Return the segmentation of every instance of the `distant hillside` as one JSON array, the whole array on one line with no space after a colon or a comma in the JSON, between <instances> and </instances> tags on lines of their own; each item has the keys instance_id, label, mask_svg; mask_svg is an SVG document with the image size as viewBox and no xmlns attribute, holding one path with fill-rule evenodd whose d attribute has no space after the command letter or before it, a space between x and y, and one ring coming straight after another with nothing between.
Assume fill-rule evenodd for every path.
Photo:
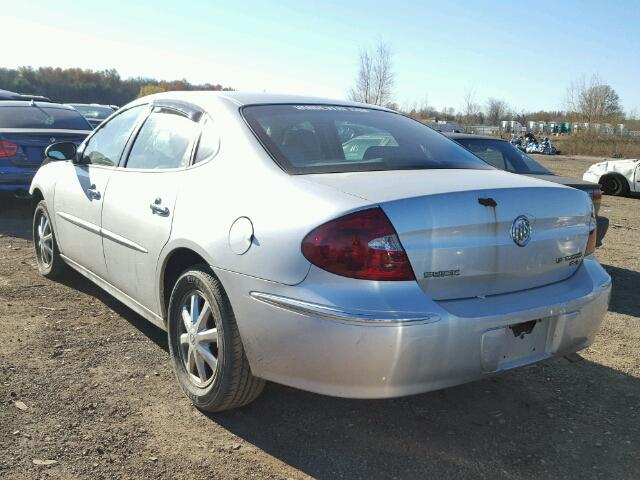
<instances>
[{"instance_id":1,"label":"distant hillside","mask_svg":"<svg viewBox=\"0 0 640 480\"><path fill-rule=\"evenodd\" d=\"M49 67L20 67L16 69L0 68L0 88L20 93L43 95L48 97L53 101L63 103L95 103L121 105L125 104L142 94L152 93L168 90L233 90L233 88L208 83L201 85L190 84L186 79L169 81L146 78L134 78L122 79L115 69L99 71L76 68L65 69Z\"/></svg>"}]
</instances>

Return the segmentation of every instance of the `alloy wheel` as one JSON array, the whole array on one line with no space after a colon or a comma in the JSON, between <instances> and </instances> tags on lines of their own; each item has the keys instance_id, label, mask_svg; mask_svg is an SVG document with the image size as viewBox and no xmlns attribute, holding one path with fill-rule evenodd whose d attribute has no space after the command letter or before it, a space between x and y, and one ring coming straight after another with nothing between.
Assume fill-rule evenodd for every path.
<instances>
[{"instance_id":1,"label":"alloy wheel","mask_svg":"<svg viewBox=\"0 0 640 480\"><path fill-rule=\"evenodd\" d=\"M47 215L42 210L39 214L37 221L36 236L36 247L40 261L47 267L51 265L53 258L53 238L50 221Z\"/></svg>"},{"instance_id":2,"label":"alloy wheel","mask_svg":"<svg viewBox=\"0 0 640 480\"><path fill-rule=\"evenodd\" d=\"M192 383L199 388L204 388L212 382L216 374L218 359L218 351L219 337L211 307L200 291L195 290L185 296L180 309L181 319L179 330L180 352L183 365Z\"/></svg>"}]
</instances>

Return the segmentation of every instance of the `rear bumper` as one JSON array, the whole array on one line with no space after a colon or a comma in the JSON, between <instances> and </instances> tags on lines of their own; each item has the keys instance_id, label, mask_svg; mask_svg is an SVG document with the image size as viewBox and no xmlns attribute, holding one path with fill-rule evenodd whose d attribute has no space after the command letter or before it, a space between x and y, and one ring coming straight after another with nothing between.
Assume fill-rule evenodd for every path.
<instances>
[{"instance_id":1,"label":"rear bumper","mask_svg":"<svg viewBox=\"0 0 640 480\"><path fill-rule=\"evenodd\" d=\"M285 286L216 270L226 289L234 309L245 348L254 375L283 384L327 395L360 398L387 398L424 392L478 379L503 371L583 349L592 343L608 307L611 285L610 277L594 259L588 257L573 277L557 284L512 294L437 303L427 299L415 282L367 282L344 279L312 269L307 280L296 286ZM517 338L510 326L539 319L529 334ZM331 298L342 300L342 306L332 302ZM352 290L349 284L358 285L357 290ZM332 286L326 281L333 277Z\"/></svg>"},{"instance_id":2,"label":"rear bumper","mask_svg":"<svg viewBox=\"0 0 640 480\"><path fill-rule=\"evenodd\" d=\"M8 166L0 167L0 192L15 192L21 190L28 191L32 180L35 175L37 168L34 169L22 167Z\"/></svg>"},{"instance_id":3,"label":"rear bumper","mask_svg":"<svg viewBox=\"0 0 640 480\"><path fill-rule=\"evenodd\" d=\"M606 217L596 216L597 226L597 232L596 247L600 247L603 243L602 241L608 230L609 224L609 219Z\"/></svg>"}]
</instances>

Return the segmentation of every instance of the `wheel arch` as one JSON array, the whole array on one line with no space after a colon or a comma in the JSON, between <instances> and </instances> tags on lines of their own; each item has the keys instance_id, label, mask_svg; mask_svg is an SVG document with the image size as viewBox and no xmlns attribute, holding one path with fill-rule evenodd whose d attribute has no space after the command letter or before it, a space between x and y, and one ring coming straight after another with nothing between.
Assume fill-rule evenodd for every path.
<instances>
[{"instance_id":1,"label":"wheel arch","mask_svg":"<svg viewBox=\"0 0 640 480\"><path fill-rule=\"evenodd\" d=\"M44 200L44 195L39 187L35 187L32 191L31 196L31 211L34 212L36 208L40 201Z\"/></svg>"},{"instance_id":2,"label":"wheel arch","mask_svg":"<svg viewBox=\"0 0 640 480\"><path fill-rule=\"evenodd\" d=\"M171 293L176 282L180 275L187 269L195 265L202 264L210 266L212 263L210 257L202 249L195 245L185 244L177 244L170 247L166 247L161 258L158 279L158 286L161 316L166 323L167 317L167 310ZM215 275L211 269L211 275Z\"/></svg>"},{"instance_id":3,"label":"wheel arch","mask_svg":"<svg viewBox=\"0 0 640 480\"><path fill-rule=\"evenodd\" d=\"M629 181L625 176L618 172L616 172L610 171L612 172L607 172L601 175L598 180L598 184L602 186L603 185L603 181L608 177L615 177L621 180L623 185L626 185L625 192L629 192L631 188L631 185Z\"/></svg>"}]
</instances>

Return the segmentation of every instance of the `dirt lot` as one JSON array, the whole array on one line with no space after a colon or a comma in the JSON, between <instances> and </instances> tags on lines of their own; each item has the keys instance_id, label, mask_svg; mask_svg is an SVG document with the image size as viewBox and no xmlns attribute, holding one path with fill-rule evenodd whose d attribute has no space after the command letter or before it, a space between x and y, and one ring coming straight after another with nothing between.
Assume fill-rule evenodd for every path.
<instances>
[{"instance_id":1,"label":"dirt lot","mask_svg":"<svg viewBox=\"0 0 640 480\"><path fill-rule=\"evenodd\" d=\"M602 211L613 224L598 255L615 282L612 303L597 341L579 357L555 360L463 386L402 399L379 401L354 401L314 395L270 383L259 400L242 410L208 416L194 409L179 390L169 367L165 334L75 274L65 283L52 283L37 274L29 231L29 209L24 203L0 199L0 318L3 324L0 346L0 477L10 479L59 478L349 478L555 478L640 479L640 231L640 199L604 197ZM542 161L560 174L579 176L594 159L553 158ZM53 465L36 465L38 460L56 460Z\"/></svg>"}]
</instances>

